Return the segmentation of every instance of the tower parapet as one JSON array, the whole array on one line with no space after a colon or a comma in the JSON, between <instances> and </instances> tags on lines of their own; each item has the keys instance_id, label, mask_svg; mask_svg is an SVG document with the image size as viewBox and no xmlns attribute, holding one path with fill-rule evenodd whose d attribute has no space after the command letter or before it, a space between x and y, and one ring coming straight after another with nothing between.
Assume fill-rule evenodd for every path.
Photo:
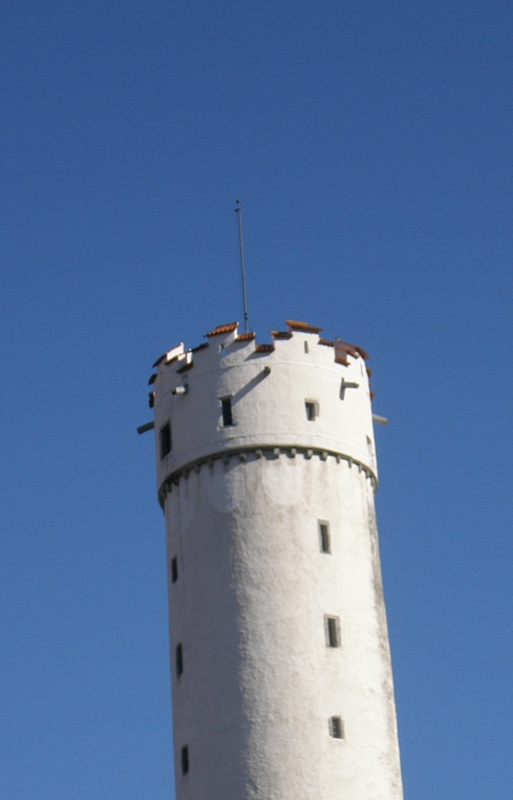
<instances>
[{"instance_id":1,"label":"tower parapet","mask_svg":"<svg viewBox=\"0 0 513 800\"><path fill-rule=\"evenodd\" d=\"M347 462L364 471L376 489L377 476L371 406L371 394L365 361L368 357L362 348L340 340L330 341L320 337L321 329L304 323L288 320L288 331L272 331L273 344L257 344L255 334L239 334L237 323L219 326L206 335L208 342L189 350L182 344L162 356L154 365L159 368L154 381L159 400L155 410L155 426L158 434L165 437L157 449L157 469L160 501L185 471L196 468L209 459L272 449L274 455L328 458Z\"/></svg>"}]
</instances>

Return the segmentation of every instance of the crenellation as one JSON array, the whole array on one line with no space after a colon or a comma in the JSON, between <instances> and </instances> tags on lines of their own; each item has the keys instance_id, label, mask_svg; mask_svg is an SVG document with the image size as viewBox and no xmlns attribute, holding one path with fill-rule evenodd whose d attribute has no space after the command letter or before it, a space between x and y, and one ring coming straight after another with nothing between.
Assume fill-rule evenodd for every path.
<instances>
[{"instance_id":1,"label":"crenellation","mask_svg":"<svg viewBox=\"0 0 513 800\"><path fill-rule=\"evenodd\" d=\"M237 352L248 346L250 355L269 355L277 350L285 357L295 354L300 355L303 343L312 342L334 350L333 362L345 367L350 366L353 360L363 359L367 360L369 356L363 348L340 339L332 341L319 336L322 329L300 321L287 320L289 331L272 330L273 344L257 343L255 332L238 333L238 323L230 323L219 326L207 334L209 341L187 350L183 343L164 354L155 362L154 367L166 366L179 364L177 372L184 370L183 359L189 365L196 355L209 347L210 342L216 343L208 354L209 364L214 357L217 349L218 359L225 358L227 354ZM289 342L293 351L283 349L283 342ZM202 361L206 354L202 353Z\"/></svg>"},{"instance_id":2,"label":"crenellation","mask_svg":"<svg viewBox=\"0 0 513 800\"><path fill-rule=\"evenodd\" d=\"M365 437L373 437L370 405L365 412L365 435L359 438L358 429L364 419L347 426L345 420L362 414L364 407L346 392L341 391L336 365L328 347L312 348L306 354L303 342L319 343L319 333L306 323L293 333L290 339L277 339L274 346L256 345L254 336L239 336L237 326L232 323L218 328L210 334L210 345L196 352L185 350L183 343L168 353L168 358L159 365L158 392L167 403L160 402L154 425L158 429L164 424L166 415L170 420L174 438L173 452L164 461L157 464L160 482L183 464L201 457L205 449L240 447L248 443L248 433L254 445L266 444L277 438L285 442L296 443L298 431L303 430L307 443L332 451L348 452L362 462L369 458L369 465L375 472L375 465L368 452ZM232 397L234 424L228 428L223 426L220 407L221 397ZM345 374L349 375L361 359L353 346L345 343ZM305 416L304 401L309 399L315 409L315 426L311 427ZM344 380L347 387L361 387L368 397L367 381ZM319 391L332 400L319 403ZM189 423L191 415L198 421L192 431ZM262 372L256 362L263 358L266 366ZM282 393L286 386L295 388ZM339 442L342 429L347 431Z\"/></svg>"}]
</instances>

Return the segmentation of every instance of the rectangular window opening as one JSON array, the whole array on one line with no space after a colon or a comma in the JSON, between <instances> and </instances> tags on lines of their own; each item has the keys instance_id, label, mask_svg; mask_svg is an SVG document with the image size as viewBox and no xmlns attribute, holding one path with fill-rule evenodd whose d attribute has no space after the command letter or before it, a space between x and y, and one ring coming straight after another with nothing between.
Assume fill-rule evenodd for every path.
<instances>
[{"instance_id":1,"label":"rectangular window opening","mask_svg":"<svg viewBox=\"0 0 513 800\"><path fill-rule=\"evenodd\" d=\"M328 647L332 648L336 648L340 647L340 632L339 617L326 617L326 642Z\"/></svg>"},{"instance_id":2,"label":"rectangular window opening","mask_svg":"<svg viewBox=\"0 0 513 800\"><path fill-rule=\"evenodd\" d=\"M317 414L317 409L315 401L305 401L305 406L306 416L308 421L315 421Z\"/></svg>"},{"instance_id":3,"label":"rectangular window opening","mask_svg":"<svg viewBox=\"0 0 513 800\"><path fill-rule=\"evenodd\" d=\"M231 397L221 399L222 407L223 427L233 426L232 401Z\"/></svg>"},{"instance_id":4,"label":"rectangular window opening","mask_svg":"<svg viewBox=\"0 0 513 800\"><path fill-rule=\"evenodd\" d=\"M171 437L171 429L170 422L167 422L160 430L160 458L162 459L170 453L172 444Z\"/></svg>"},{"instance_id":5,"label":"rectangular window opening","mask_svg":"<svg viewBox=\"0 0 513 800\"><path fill-rule=\"evenodd\" d=\"M331 553L331 544L330 540L329 527L328 523L324 522L319 522L319 531L320 545L320 549L322 553Z\"/></svg>"},{"instance_id":6,"label":"rectangular window opening","mask_svg":"<svg viewBox=\"0 0 513 800\"><path fill-rule=\"evenodd\" d=\"M304 341L304 349L305 353L308 353L309 351L309 346L307 341Z\"/></svg>"},{"instance_id":7,"label":"rectangular window opening","mask_svg":"<svg viewBox=\"0 0 513 800\"><path fill-rule=\"evenodd\" d=\"M335 716L330 718L330 732L332 737L336 739L344 739L344 728L342 718Z\"/></svg>"},{"instance_id":8,"label":"rectangular window opening","mask_svg":"<svg viewBox=\"0 0 513 800\"><path fill-rule=\"evenodd\" d=\"M180 642L176 647L175 655L176 663L176 671L178 677L182 675L183 671L183 648Z\"/></svg>"},{"instance_id":9,"label":"rectangular window opening","mask_svg":"<svg viewBox=\"0 0 513 800\"><path fill-rule=\"evenodd\" d=\"M181 765L182 775L186 775L189 771L189 752L188 745L186 745L181 748Z\"/></svg>"},{"instance_id":10,"label":"rectangular window opening","mask_svg":"<svg viewBox=\"0 0 513 800\"><path fill-rule=\"evenodd\" d=\"M177 558L176 556L172 558L171 563L171 576L172 584L176 582L178 578L178 567Z\"/></svg>"}]
</instances>

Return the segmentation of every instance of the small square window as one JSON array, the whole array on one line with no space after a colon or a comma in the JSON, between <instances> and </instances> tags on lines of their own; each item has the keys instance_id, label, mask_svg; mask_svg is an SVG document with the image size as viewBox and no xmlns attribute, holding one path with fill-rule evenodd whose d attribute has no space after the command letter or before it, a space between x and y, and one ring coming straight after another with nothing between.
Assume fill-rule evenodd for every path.
<instances>
[{"instance_id":1,"label":"small square window","mask_svg":"<svg viewBox=\"0 0 513 800\"><path fill-rule=\"evenodd\" d=\"M333 738L338 739L344 739L344 727L342 719L338 716L330 717L330 733Z\"/></svg>"},{"instance_id":2,"label":"small square window","mask_svg":"<svg viewBox=\"0 0 513 800\"><path fill-rule=\"evenodd\" d=\"M181 765L182 775L186 775L189 771L189 754L188 745L186 745L181 748Z\"/></svg>"},{"instance_id":3,"label":"small square window","mask_svg":"<svg viewBox=\"0 0 513 800\"><path fill-rule=\"evenodd\" d=\"M160 458L162 459L170 453L172 444L171 435L171 429L170 422L167 422L160 430Z\"/></svg>"},{"instance_id":4,"label":"small square window","mask_svg":"<svg viewBox=\"0 0 513 800\"><path fill-rule=\"evenodd\" d=\"M338 617L330 616L325 616L325 623L326 643L329 648L337 648L341 646L340 627L340 621Z\"/></svg>"},{"instance_id":5,"label":"small square window","mask_svg":"<svg viewBox=\"0 0 513 800\"><path fill-rule=\"evenodd\" d=\"M232 400L231 397L221 398L222 408L223 427L233 426Z\"/></svg>"},{"instance_id":6,"label":"small square window","mask_svg":"<svg viewBox=\"0 0 513 800\"><path fill-rule=\"evenodd\" d=\"M314 421L318 415L318 407L316 401L305 401L305 406L306 416L308 421Z\"/></svg>"},{"instance_id":7,"label":"small square window","mask_svg":"<svg viewBox=\"0 0 513 800\"><path fill-rule=\"evenodd\" d=\"M177 558L176 556L172 558L171 563L171 576L172 584L176 582L178 578L178 567Z\"/></svg>"},{"instance_id":8,"label":"small square window","mask_svg":"<svg viewBox=\"0 0 513 800\"><path fill-rule=\"evenodd\" d=\"M322 553L331 553L331 544L330 539L329 526L327 522L319 522L319 531L320 549Z\"/></svg>"}]
</instances>

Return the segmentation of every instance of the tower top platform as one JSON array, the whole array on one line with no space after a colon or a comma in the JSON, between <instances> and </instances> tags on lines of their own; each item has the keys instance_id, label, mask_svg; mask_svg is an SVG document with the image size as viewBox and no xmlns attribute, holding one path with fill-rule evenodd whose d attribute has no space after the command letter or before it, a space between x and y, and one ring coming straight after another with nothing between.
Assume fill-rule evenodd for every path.
<instances>
[{"instance_id":1,"label":"tower top platform","mask_svg":"<svg viewBox=\"0 0 513 800\"><path fill-rule=\"evenodd\" d=\"M161 356L154 364L158 371L149 378L154 387L150 397L154 401L159 495L185 472L210 459L250 453L270 457L302 455L348 461L364 469L376 487L377 478L369 380L370 371L364 366L368 355L362 348L340 339L332 341L321 337L322 329L304 322L287 320L287 331L272 330L272 343L258 344L254 333L239 333L238 322L221 325L206 334L206 342L190 349L182 343Z\"/></svg>"}]
</instances>

